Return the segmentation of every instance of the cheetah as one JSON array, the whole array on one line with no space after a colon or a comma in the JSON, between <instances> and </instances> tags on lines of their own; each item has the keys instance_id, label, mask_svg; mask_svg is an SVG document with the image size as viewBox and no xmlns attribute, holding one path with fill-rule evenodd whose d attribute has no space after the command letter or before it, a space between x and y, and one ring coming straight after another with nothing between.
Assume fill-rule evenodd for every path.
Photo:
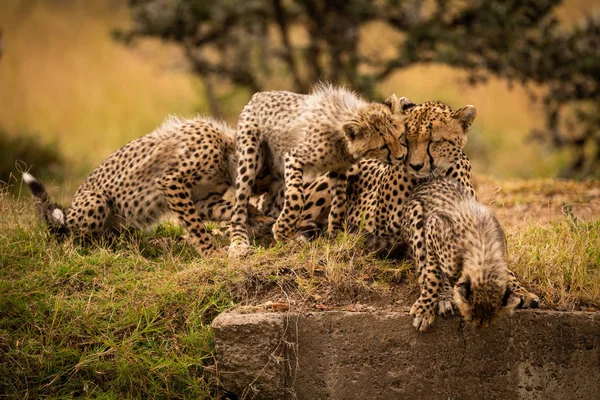
<instances>
[{"instance_id":1,"label":"cheetah","mask_svg":"<svg viewBox=\"0 0 600 400\"><path fill-rule=\"evenodd\" d=\"M389 165L376 160L361 160L349 169L346 198L348 205L346 225L350 231L361 228L367 239L367 247L383 255L402 254L405 246L401 239L402 211L409 195L417 185L437 177L443 177L458 182L468 194L476 198L472 183L471 163L462 149L466 142L466 136L477 112L472 105L455 111L445 104L434 100L417 105L407 106L404 111L405 134L409 141L408 155L416 156L412 149L425 147L428 158L420 168L418 159L412 158L416 168L409 165L409 156L404 165ZM305 207L302 214L299 231L308 232L307 236L320 229L324 224L324 218L328 213L331 202L329 191L329 182L325 174L307 185ZM520 298L520 308L535 308L535 296L531 295L518 281L514 274L509 270L509 277L514 294Z\"/></svg>"},{"instance_id":2,"label":"cheetah","mask_svg":"<svg viewBox=\"0 0 600 400\"><path fill-rule=\"evenodd\" d=\"M187 233L186 238L200 253L205 253L215 248L202 220L219 219L234 207L222 197L232 185L235 178L237 164L234 141L234 130L223 122L201 117L185 120L171 117L160 127L151 133L130 142L115 152L93 171L78 189L70 206L66 209L50 199L44 185L30 174L24 174L23 178L38 201L38 210L52 232L60 236L72 235L84 238L89 237L112 236L123 228L147 229L157 222L161 216L170 211L174 212L184 224ZM250 209L251 218L259 218L261 214Z\"/></svg>"},{"instance_id":3,"label":"cheetah","mask_svg":"<svg viewBox=\"0 0 600 400\"><path fill-rule=\"evenodd\" d=\"M348 174L347 196L348 207L346 223L351 229L362 225L365 231L373 234L373 244L382 248L386 246L390 238L397 240L400 232L400 212L408 194L418 184L433 177L446 176L460 182L475 196L471 181L471 165L463 151L468 132L476 114L475 106L468 105L454 112L448 105L438 101L429 101L417 105L410 103L403 106L404 133L408 147L404 163L400 165L391 165L370 159L362 160L351 167ZM302 225L308 226L323 214L323 210L329 207L331 200L326 193L329 189L326 176L322 176L311 184L302 218ZM378 237L382 238L382 244L376 243ZM421 160L422 150L427 157Z\"/></svg>"},{"instance_id":4,"label":"cheetah","mask_svg":"<svg viewBox=\"0 0 600 400\"><path fill-rule=\"evenodd\" d=\"M523 300L514 284L514 277L507 267L506 248L503 230L493 213L486 207L477 202L474 196L459 183L448 178L439 178L423 183L413 190L401 212L402 221L401 236L408 248L419 275L420 296L409 312L414 317L413 326L423 333L434 324L436 313L445 314L452 309L452 297L462 317L476 326L488 326L490 322L510 312L519 306ZM536 295L528 293L528 300L535 308L539 301Z\"/></svg>"},{"instance_id":5,"label":"cheetah","mask_svg":"<svg viewBox=\"0 0 600 400\"><path fill-rule=\"evenodd\" d=\"M258 165L259 146L266 145L273 158L273 173L284 178L285 191L282 210L273 227L274 239L279 241L289 238L294 234L300 214L304 207L303 176L307 173L322 173L330 170L328 177L332 199L328 221L328 232L332 237L340 227L346 211L345 193L347 168L361 158L379 159L390 164L403 164L406 153L406 145L403 141L403 126L401 116L405 107L412 104L408 99L391 96L383 103L367 102L344 88L322 85L318 85L309 96L282 91L260 92L255 94L240 115L236 139L238 159L236 202L232 220L229 255L234 257L246 254L249 250L247 231L247 208Z\"/></svg>"}]
</instances>

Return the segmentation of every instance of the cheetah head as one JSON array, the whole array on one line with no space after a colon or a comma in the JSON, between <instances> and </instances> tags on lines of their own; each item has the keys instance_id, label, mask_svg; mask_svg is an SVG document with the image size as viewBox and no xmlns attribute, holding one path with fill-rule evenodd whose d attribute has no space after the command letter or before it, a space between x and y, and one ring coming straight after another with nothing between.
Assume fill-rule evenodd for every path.
<instances>
[{"instance_id":1,"label":"cheetah head","mask_svg":"<svg viewBox=\"0 0 600 400\"><path fill-rule=\"evenodd\" d=\"M382 103L370 103L359 111L352 120L348 121L342 126L347 142L347 147L350 154L357 160L364 158L380 160L389 164L399 165L404 163L407 153L407 145L404 134L405 127L402 121L405 106L414 104L404 97L398 99L394 94Z\"/></svg>"},{"instance_id":2,"label":"cheetah head","mask_svg":"<svg viewBox=\"0 0 600 400\"><path fill-rule=\"evenodd\" d=\"M495 320L499 319L508 314L518 307L520 300L517 296L514 296L508 287L506 278L497 276L495 277L490 276L488 279L472 279L469 277L464 277L454 286L454 301L460 313L466 321L470 322L475 326L481 326L486 327Z\"/></svg>"},{"instance_id":3,"label":"cheetah head","mask_svg":"<svg viewBox=\"0 0 600 400\"><path fill-rule=\"evenodd\" d=\"M467 140L467 134L476 116L476 110L474 106L468 105L454 112L447 104L436 101L429 101L407 109L405 120L405 133L408 146L408 154L406 158L406 168L409 173L420 178L442 174L455 162L460 155Z\"/></svg>"}]
</instances>

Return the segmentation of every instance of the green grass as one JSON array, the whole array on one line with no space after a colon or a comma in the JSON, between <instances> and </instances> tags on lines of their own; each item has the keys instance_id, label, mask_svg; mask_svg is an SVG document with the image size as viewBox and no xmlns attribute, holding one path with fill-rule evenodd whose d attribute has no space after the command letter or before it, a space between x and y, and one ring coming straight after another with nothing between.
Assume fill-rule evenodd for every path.
<instances>
[{"instance_id":1,"label":"green grass","mask_svg":"<svg viewBox=\"0 0 600 400\"><path fill-rule=\"evenodd\" d=\"M13 397L54 397L58 398L87 396L120 398L144 396L178 398L204 398L210 395L211 381L204 367L212 365L212 339L209 325L216 314L232 304L228 292L217 286L186 292L172 278L194 263L194 251L178 243L167 249L146 245L147 238L135 238L116 244L114 248L83 249L70 243L59 244L49 239L41 226L34 223L22 225L22 220L1 236L0 309L0 392Z\"/></svg>"},{"instance_id":2,"label":"green grass","mask_svg":"<svg viewBox=\"0 0 600 400\"><path fill-rule=\"evenodd\" d=\"M417 297L416 278L408 264L377 259L365 251L360 235L342 234L333 244L322 239L303 245L296 244L272 246L260 243L256 254L246 260L228 261L224 248L209 258L202 258L180 239L181 228L170 224L160 225L153 233L124 236L116 242L81 247L68 240L62 243L52 240L33 215L33 205L27 197L17 200L5 193L0 196L0 372L0 393L11 398L70 398L75 397L120 398L219 398L220 394L214 380L214 347L209 325L217 314L234 306L257 306L266 310L271 302L287 303L293 309L313 310L345 307L357 303L386 308L407 307ZM600 306L600 221L582 222L568 214L550 225L509 228L508 235L510 265L526 286L541 297L543 307L570 310Z\"/></svg>"},{"instance_id":3,"label":"green grass","mask_svg":"<svg viewBox=\"0 0 600 400\"><path fill-rule=\"evenodd\" d=\"M244 304L259 303L268 298L281 299L287 292L298 300L319 292L325 301L352 300L363 294L371 293L386 273L393 275L400 271L394 265L382 270L382 262L361 255L349 240L341 240L335 251L317 256L316 246L323 250L324 241L300 249L281 247L259 250L253 260L229 264L223 253L202 260L193 249L178 239L182 229L168 224L162 225L152 234L137 234L109 244L81 247L70 241L57 243L33 217L33 205L28 199L17 201L3 193L0 203L1 222L0 247L0 393L16 398L64 398L81 396L115 398L143 397L194 398L217 398L218 392L211 375L214 349L209 325L218 313L238 303ZM323 288L324 280L332 283L327 289Z\"/></svg>"}]
</instances>

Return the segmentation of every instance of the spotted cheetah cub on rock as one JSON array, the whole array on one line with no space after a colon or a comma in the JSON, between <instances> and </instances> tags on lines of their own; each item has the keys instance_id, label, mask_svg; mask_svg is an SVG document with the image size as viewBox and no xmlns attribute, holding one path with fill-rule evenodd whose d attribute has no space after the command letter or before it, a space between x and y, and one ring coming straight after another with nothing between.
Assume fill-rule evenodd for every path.
<instances>
[{"instance_id":1,"label":"spotted cheetah cub on rock","mask_svg":"<svg viewBox=\"0 0 600 400\"><path fill-rule=\"evenodd\" d=\"M206 219L219 219L219 213L227 213L234 205L223 202L222 195L232 186L237 166L234 147L234 130L224 123L206 118L183 120L172 118L153 132L130 142L109 156L84 182L77 191L70 206L66 209L53 202L49 197L43 184L30 174L24 174L23 178L38 199L38 211L54 233L61 235L69 234L86 238L113 234L124 228L146 229L156 223L160 217L170 211L174 212L184 224L187 234L186 238L199 252L203 253L213 249L213 243L202 221Z\"/></svg>"},{"instance_id":2,"label":"spotted cheetah cub on rock","mask_svg":"<svg viewBox=\"0 0 600 400\"><path fill-rule=\"evenodd\" d=\"M452 298L462 316L476 326L486 326L495 319L514 310L524 301L519 296L516 280L507 267L505 239L501 226L491 211L476 201L473 195L462 184L447 178L441 178L424 183L414 189L402 211L402 238L408 246L413 260L418 268L421 293L409 312L414 316L413 326L420 331L426 331L434 322L436 313L445 314L452 309ZM537 307L538 297L530 293L525 301L532 307ZM454 284L453 293L450 284Z\"/></svg>"},{"instance_id":3,"label":"spotted cheetah cub on rock","mask_svg":"<svg viewBox=\"0 0 600 400\"><path fill-rule=\"evenodd\" d=\"M412 104L408 99L391 96L383 103L367 102L344 88L320 85L309 96L281 91L261 92L254 95L240 116L236 138L236 145L239 162L237 178L236 204L232 219L230 256L240 256L249 252L249 244L247 234L247 207L259 163L257 157L260 146L266 146L273 157L273 173L284 177L285 192L283 208L273 228L274 238L279 241L293 236L304 205L303 176L306 172L319 173L329 172L332 200L328 223L328 233L332 236L341 228L346 210L346 188L347 170L354 163L363 158L378 159L391 164L403 163L406 153L406 146L403 140L404 127L401 118L404 104Z\"/></svg>"}]
</instances>

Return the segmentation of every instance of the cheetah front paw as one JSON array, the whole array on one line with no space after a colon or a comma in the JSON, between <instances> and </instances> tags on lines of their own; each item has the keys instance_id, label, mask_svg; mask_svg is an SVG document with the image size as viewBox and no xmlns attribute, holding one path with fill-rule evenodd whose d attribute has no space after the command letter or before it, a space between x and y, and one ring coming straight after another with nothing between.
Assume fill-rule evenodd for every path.
<instances>
[{"instance_id":1,"label":"cheetah front paw","mask_svg":"<svg viewBox=\"0 0 600 400\"><path fill-rule=\"evenodd\" d=\"M539 306L540 301L538 296L532 293L526 291L518 295L516 294L515 294L520 300L518 305L517 308L524 309L537 309Z\"/></svg>"},{"instance_id":2,"label":"cheetah front paw","mask_svg":"<svg viewBox=\"0 0 600 400\"><path fill-rule=\"evenodd\" d=\"M328 227L327 232L329 240L334 240L339 234L339 233L343 231L344 227L340 223L328 221Z\"/></svg>"},{"instance_id":3,"label":"cheetah front paw","mask_svg":"<svg viewBox=\"0 0 600 400\"><path fill-rule=\"evenodd\" d=\"M410 313L414 318L413 321L413 326L421 332L427 331L433 324L435 320L435 306L431 303L425 303L420 297L413 305L411 308Z\"/></svg>"},{"instance_id":4,"label":"cheetah front paw","mask_svg":"<svg viewBox=\"0 0 600 400\"><path fill-rule=\"evenodd\" d=\"M275 241L279 242L284 241L290 236L290 231L288 227L283 224L278 220L273 226L273 236L275 240Z\"/></svg>"},{"instance_id":5,"label":"cheetah front paw","mask_svg":"<svg viewBox=\"0 0 600 400\"><path fill-rule=\"evenodd\" d=\"M253 252L252 248L247 244L244 243L232 242L229 247L227 253L229 258L232 259L243 258L249 255Z\"/></svg>"},{"instance_id":6,"label":"cheetah front paw","mask_svg":"<svg viewBox=\"0 0 600 400\"><path fill-rule=\"evenodd\" d=\"M328 230L327 235L328 240L330 241L334 241L338 236L339 232L338 230Z\"/></svg>"}]
</instances>

